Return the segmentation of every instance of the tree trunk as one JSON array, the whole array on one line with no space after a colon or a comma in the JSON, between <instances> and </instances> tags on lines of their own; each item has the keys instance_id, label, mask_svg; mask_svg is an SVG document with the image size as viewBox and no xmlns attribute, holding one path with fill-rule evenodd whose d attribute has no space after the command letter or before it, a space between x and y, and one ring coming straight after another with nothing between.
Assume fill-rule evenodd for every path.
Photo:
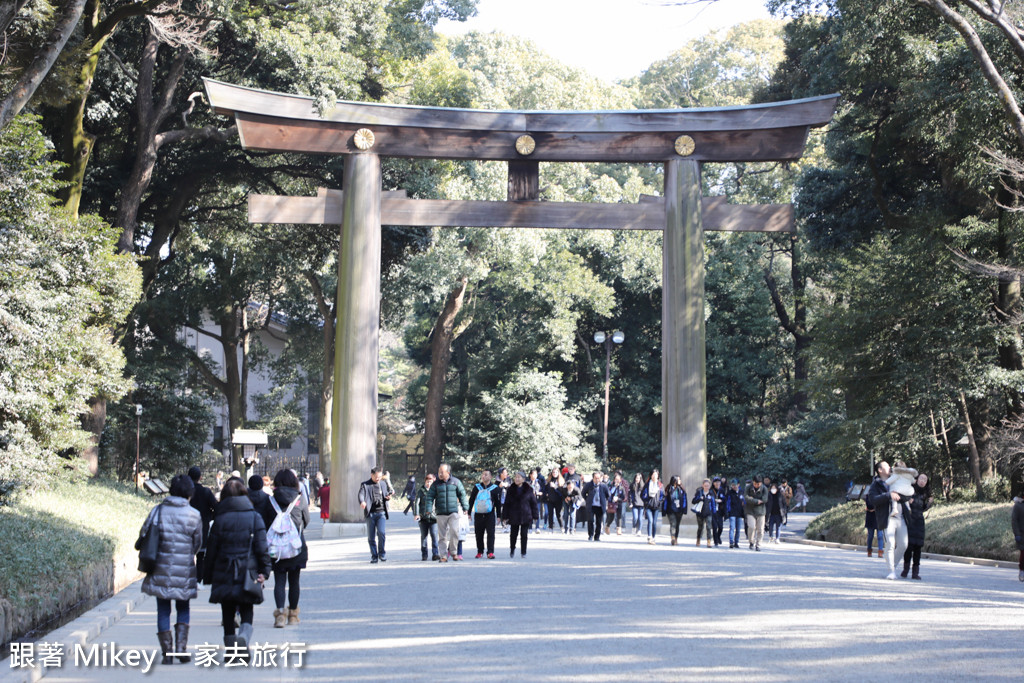
<instances>
[{"instance_id":1,"label":"tree trunk","mask_svg":"<svg viewBox=\"0 0 1024 683\"><path fill-rule=\"evenodd\" d=\"M977 493L980 499L982 492L981 482L982 480L981 474L979 453L976 442L969 412L964 392L960 391L960 398L961 408L968 439L969 453L969 465L972 482L975 484Z\"/></svg>"},{"instance_id":2,"label":"tree trunk","mask_svg":"<svg viewBox=\"0 0 1024 683\"><path fill-rule=\"evenodd\" d=\"M6 127L22 110L34 94L39 85L48 74L61 53L82 15L86 0L70 0L58 17L51 31L31 62L19 76L11 89L0 98L0 130Z\"/></svg>"},{"instance_id":3,"label":"tree trunk","mask_svg":"<svg viewBox=\"0 0 1024 683\"><path fill-rule=\"evenodd\" d=\"M99 444L105 425L107 410L107 399L100 397L94 397L88 401L89 410L81 415L82 428L92 435L90 439L91 443L81 454L87 465L89 473L94 476L98 473L99 465Z\"/></svg>"},{"instance_id":4,"label":"tree trunk","mask_svg":"<svg viewBox=\"0 0 1024 683\"><path fill-rule=\"evenodd\" d=\"M431 367L428 384L425 414L424 451L425 464L429 471L436 471L440 463L443 444L442 414L443 410L446 377L452 353L452 343L455 337L455 320L463 304L468 278L463 277L450 293L432 331L431 342Z\"/></svg>"},{"instance_id":5,"label":"tree trunk","mask_svg":"<svg viewBox=\"0 0 1024 683\"><path fill-rule=\"evenodd\" d=\"M323 321L322 329L323 351L324 355L322 363L319 396L319 423L318 436L319 472L330 473L331 467L333 425L332 421L335 343L335 327L336 305L325 297L322 286L315 272L311 270L305 270L301 273L311 287L317 307Z\"/></svg>"},{"instance_id":6,"label":"tree trunk","mask_svg":"<svg viewBox=\"0 0 1024 683\"><path fill-rule=\"evenodd\" d=\"M1019 321L1021 310L1021 282L1019 276L1011 273L999 277L996 301L996 315L998 322L1009 332L1010 340L998 348L999 366L1007 370L1016 371L1024 370L1024 361L1019 351L1021 340ZM1021 228L1022 218L1020 213L1004 208L999 208L997 247L997 262L1002 263L1017 263L1016 245L1024 232ZM1010 389L1010 414L1017 417L1024 415L1024 400L1020 393ZM1014 194L1005 187L1012 179L1003 177L1003 187L998 194L997 201L1002 206L1009 206L1014 200Z\"/></svg>"},{"instance_id":7,"label":"tree trunk","mask_svg":"<svg viewBox=\"0 0 1024 683\"><path fill-rule=\"evenodd\" d=\"M14 19L27 4L29 0L3 0L0 4L0 33L6 33Z\"/></svg>"},{"instance_id":8,"label":"tree trunk","mask_svg":"<svg viewBox=\"0 0 1024 683\"><path fill-rule=\"evenodd\" d=\"M794 337L794 367L792 393L790 414L787 419L793 423L806 413L808 398L806 387L808 376L808 361L807 357L812 338L808 333L807 326L806 285L807 281L802 269L801 251L798 237L794 235L791 239L791 277L794 300L792 317L788 312L782 298L772 270L772 262L764 269L763 277L766 284L781 327Z\"/></svg>"}]
</instances>

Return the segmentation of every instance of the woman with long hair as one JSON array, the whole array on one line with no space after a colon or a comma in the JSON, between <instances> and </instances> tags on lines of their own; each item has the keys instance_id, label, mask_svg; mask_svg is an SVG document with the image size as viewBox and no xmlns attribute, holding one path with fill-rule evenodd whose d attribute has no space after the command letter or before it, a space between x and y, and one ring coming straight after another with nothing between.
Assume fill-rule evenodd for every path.
<instances>
[{"instance_id":1,"label":"woman with long hair","mask_svg":"<svg viewBox=\"0 0 1024 683\"><path fill-rule=\"evenodd\" d=\"M658 469L653 469L643 487L642 494L647 530L647 542L652 545L656 543L657 528L664 495L663 486L659 479L659 473Z\"/></svg>"},{"instance_id":2,"label":"woman with long hair","mask_svg":"<svg viewBox=\"0 0 1024 683\"><path fill-rule=\"evenodd\" d=\"M634 535L639 536L641 531L644 507L643 493L644 483L644 479L641 473L636 472L629 491L629 500L632 511L632 522Z\"/></svg>"},{"instance_id":3,"label":"woman with long hair","mask_svg":"<svg viewBox=\"0 0 1024 683\"><path fill-rule=\"evenodd\" d=\"M672 476L665 490L662 508L670 524L670 531L671 545L677 545L680 525L682 517L687 513L687 494L681 484L678 476Z\"/></svg>"},{"instance_id":4,"label":"woman with long hair","mask_svg":"<svg viewBox=\"0 0 1024 683\"><path fill-rule=\"evenodd\" d=\"M300 571L307 566L308 548L303 532L310 522L309 508L299 493L299 482L293 470L283 469L277 472L273 481L274 491L267 504L260 510L266 527L268 531L280 512L290 510L290 518L300 536L301 546L297 555L289 558L273 558L274 594L276 608L274 612L274 628L281 628L299 623ZM287 589L287 608L285 605Z\"/></svg>"},{"instance_id":5,"label":"woman with long hair","mask_svg":"<svg viewBox=\"0 0 1024 683\"><path fill-rule=\"evenodd\" d=\"M221 603L225 647L247 649L252 637L253 607L263 601L262 594L257 596L245 591L247 577L262 585L271 570L271 559L268 552L264 519L254 509L245 484L239 477L230 477L224 486L208 541L204 583L211 585L210 603ZM240 613L241 625L235 636L235 612Z\"/></svg>"},{"instance_id":6,"label":"woman with long hair","mask_svg":"<svg viewBox=\"0 0 1024 683\"><path fill-rule=\"evenodd\" d=\"M550 532L554 532L556 520L560 530L562 527L561 513L562 509L562 490L564 486L564 481L561 473L559 469L555 468L550 473L545 490L545 498L547 505L547 525Z\"/></svg>"}]
</instances>

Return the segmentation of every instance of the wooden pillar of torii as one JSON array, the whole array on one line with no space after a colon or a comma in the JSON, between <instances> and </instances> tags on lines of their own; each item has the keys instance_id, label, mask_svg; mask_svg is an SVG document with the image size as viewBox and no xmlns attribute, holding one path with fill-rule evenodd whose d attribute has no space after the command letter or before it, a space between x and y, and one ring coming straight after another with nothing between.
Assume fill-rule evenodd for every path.
<instances>
[{"instance_id":1,"label":"wooden pillar of torii","mask_svg":"<svg viewBox=\"0 0 1024 683\"><path fill-rule=\"evenodd\" d=\"M700 162L787 161L802 157L809 129L829 123L839 95L769 104L727 108L582 112L502 112L341 102L321 117L312 98L255 90L206 80L208 98L215 111L235 117L242 144L246 149L345 155L342 191L323 190L315 197L250 196L249 220L261 223L340 224L331 481L331 522L354 522L363 520L355 492L376 460L378 348L381 225L663 230L662 435L662 473L681 475L684 485L692 489L706 476L706 439L703 234L706 230L793 231L791 205L729 205L721 198L701 198ZM406 199L401 193L381 193L380 156L508 161L510 200L503 202ZM664 198L633 204L559 203L538 201L538 162L663 162L665 174Z\"/></svg>"}]
</instances>

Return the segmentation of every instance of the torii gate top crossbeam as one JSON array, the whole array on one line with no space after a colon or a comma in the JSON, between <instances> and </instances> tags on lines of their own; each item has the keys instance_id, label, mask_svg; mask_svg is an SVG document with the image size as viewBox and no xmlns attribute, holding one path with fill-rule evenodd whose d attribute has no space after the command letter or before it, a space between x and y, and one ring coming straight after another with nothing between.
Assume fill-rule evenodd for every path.
<instances>
[{"instance_id":1,"label":"torii gate top crossbeam","mask_svg":"<svg viewBox=\"0 0 1024 683\"><path fill-rule=\"evenodd\" d=\"M243 146L250 149L330 154L368 152L383 156L489 160L661 162L684 157L702 161L773 161L798 159L804 151L808 129L828 124L834 112L838 94L777 103L717 108L603 111L497 111L393 105L339 101L332 111L320 117L313 98L251 89L204 78L210 104L218 113L235 116ZM372 147L357 145L356 131L367 128L372 134ZM529 137L529 144L516 146L523 136Z\"/></svg>"}]
</instances>

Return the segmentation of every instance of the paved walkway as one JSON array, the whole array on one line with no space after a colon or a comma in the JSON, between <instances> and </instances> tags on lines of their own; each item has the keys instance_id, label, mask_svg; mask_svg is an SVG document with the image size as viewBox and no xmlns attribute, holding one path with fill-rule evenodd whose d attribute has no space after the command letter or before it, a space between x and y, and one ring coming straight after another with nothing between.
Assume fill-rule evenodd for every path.
<instances>
[{"instance_id":1,"label":"paved walkway","mask_svg":"<svg viewBox=\"0 0 1024 683\"><path fill-rule=\"evenodd\" d=\"M646 545L643 538L613 535L593 544L583 536L532 535L527 559L508 559L508 535L498 534L498 560L475 560L468 544L465 562L442 564L419 561L418 535L411 517L391 515L387 564L370 565L365 539L311 540L309 568L302 573L302 624L284 629L272 629L272 603L257 607L255 642L306 643L305 668L205 669L194 665L156 666L146 677L149 681L244 679L248 681L585 681L848 681L913 679L931 681L1020 681L1024 667L1021 623L1024 616L1024 589L1016 570L932 562L922 564L923 581L885 581L885 561L852 552L794 544L770 545L759 551L695 548L691 537L679 547ZM147 597L130 613L91 642L129 648L155 648L155 600ZM138 670L76 667L66 660L62 669L50 669L46 682L143 680ZM192 645L222 642L217 609L202 591L192 607Z\"/></svg>"}]
</instances>

